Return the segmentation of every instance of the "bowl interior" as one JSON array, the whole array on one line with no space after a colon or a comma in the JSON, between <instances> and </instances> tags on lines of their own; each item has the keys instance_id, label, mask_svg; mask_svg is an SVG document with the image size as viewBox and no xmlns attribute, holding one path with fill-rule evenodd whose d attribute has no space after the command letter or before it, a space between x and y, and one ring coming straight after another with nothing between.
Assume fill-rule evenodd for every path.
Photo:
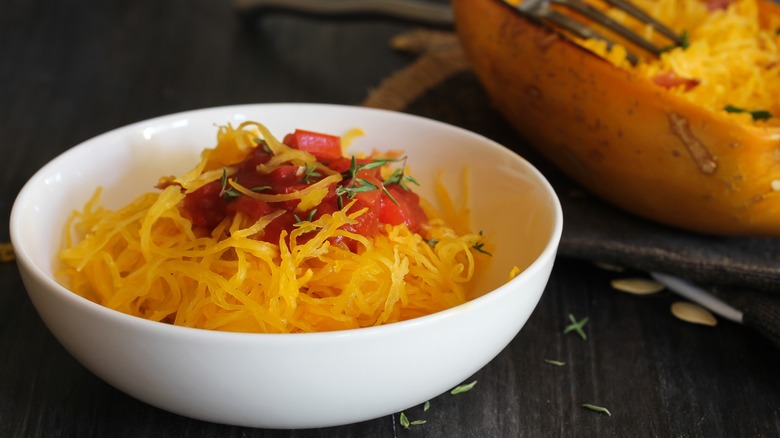
<instances>
[{"instance_id":1,"label":"bowl interior","mask_svg":"<svg viewBox=\"0 0 780 438\"><path fill-rule=\"evenodd\" d=\"M361 128L365 134L354 142L347 151L405 150L412 173L421 185L414 189L428 200L435 201L433 190L436 172L440 172L453 200L467 195L472 215L471 222L473 231L483 230L488 242L493 242L491 261L477 279L474 296L479 296L505 283L513 266L525 269L542 253L560 231L560 208L550 186L536 170L516 154L478 135L444 124L404 114L350 107L319 105L266 104L215 108L165 116L118 129L89 140L59 156L38 172L23 189L14 207L12 222L15 249L43 274L50 277L56 269L56 253L61 246L64 223L73 210L82 208L98 186L103 186L101 205L111 209L120 207L146 191L150 191L161 176L182 174L198 163L200 151L215 146L217 126L229 123L236 125L247 119L264 123L278 137L299 128L340 135L353 128ZM464 173L469 176L464 193Z\"/></svg>"},{"instance_id":2,"label":"bowl interior","mask_svg":"<svg viewBox=\"0 0 780 438\"><path fill-rule=\"evenodd\" d=\"M448 125L400 113L330 105L273 104L226 107L176 114L134 124L91 139L59 156L34 175L18 196L11 216L11 235L23 279L38 313L63 346L88 369L113 386L149 404L196 419L252 427L291 428L322 427L368 420L424 402L463 381L491 360L512 340L530 315L545 287L562 229L562 214L556 195L544 178L522 158L485 138ZM278 137L299 127L338 135L357 127L366 133L349 148L353 151L404 149L422 197L433 200L435 174L440 171L453 199L464 196L464 171L468 176L468 197L474 230L483 230L493 255L477 280L474 296L487 294L455 308L409 321L358 330L294 335L268 335L197 330L155 323L115 312L74 295L53 280L65 222L74 209L81 209L98 185L104 188L101 205L115 209L154 187L160 176L181 174L195 165L202 149L215 145L217 125L248 120L262 122ZM507 284L513 265L526 270ZM311 364L317 364L317 373L311 373Z\"/></svg>"}]
</instances>

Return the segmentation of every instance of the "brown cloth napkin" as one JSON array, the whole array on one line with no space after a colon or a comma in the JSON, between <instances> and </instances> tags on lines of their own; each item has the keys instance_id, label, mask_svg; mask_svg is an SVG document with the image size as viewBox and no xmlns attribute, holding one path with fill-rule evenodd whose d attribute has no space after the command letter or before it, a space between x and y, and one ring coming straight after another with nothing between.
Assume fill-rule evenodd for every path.
<instances>
[{"instance_id":1,"label":"brown cloth napkin","mask_svg":"<svg viewBox=\"0 0 780 438\"><path fill-rule=\"evenodd\" d=\"M446 31L419 30L396 37L391 43L394 48L419 55L414 63L386 79L364 102L365 106L402 111L446 122L481 134L513 150L534 164L552 183L561 201L564 215L564 228L558 254L562 256L614 264L647 272L659 272L684 278L703 286L727 303L743 312L743 324L753 327L780 347L780 238L725 238L700 235L655 224L618 210L590 195L556 170L519 137L491 105L488 97L473 73L469 69L454 34Z\"/></svg>"}]
</instances>

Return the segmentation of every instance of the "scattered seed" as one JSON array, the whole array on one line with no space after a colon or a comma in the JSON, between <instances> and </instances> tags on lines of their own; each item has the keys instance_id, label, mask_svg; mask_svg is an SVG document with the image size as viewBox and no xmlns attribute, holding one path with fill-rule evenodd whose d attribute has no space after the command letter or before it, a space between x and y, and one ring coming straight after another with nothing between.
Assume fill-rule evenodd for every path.
<instances>
[{"instance_id":1,"label":"scattered seed","mask_svg":"<svg viewBox=\"0 0 780 438\"><path fill-rule=\"evenodd\" d=\"M653 280L644 278L625 278L621 279L616 279L611 281L611 286L616 290L629 293L636 295L647 295L657 293L661 291L665 288L662 284Z\"/></svg>"},{"instance_id":2,"label":"scattered seed","mask_svg":"<svg viewBox=\"0 0 780 438\"><path fill-rule=\"evenodd\" d=\"M551 359L544 359L544 362L552 365L559 366L564 366L565 364L565 362Z\"/></svg>"},{"instance_id":3,"label":"scattered seed","mask_svg":"<svg viewBox=\"0 0 780 438\"><path fill-rule=\"evenodd\" d=\"M0 243L0 262L10 262L15 260L15 255L12 243L8 243L2 242L4 243Z\"/></svg>"},{"instance_id":4,"label":"scattered seed","mask_svg":"<svg viewBox=\"0 0 780 438\"><path fill-rule=\"evenodd\" d=\"M599 268L605 270L615 272L622 272L626 269L622 266L614 264L603 262L594 262L594 265Z\"/></svg>"},{"instance_id":5,"label":"scattered seed","mask_svg":"<svg viewBox=\"0 0 780 438\"><path fill-rule=\"evenodd\" d=\"M696 304L688 302L679 301L672 304L671 309L673 315L682 320L687 322L711 326L716 326L717 320L713 314L708 310Z\"/></svg>"}]
</instances>

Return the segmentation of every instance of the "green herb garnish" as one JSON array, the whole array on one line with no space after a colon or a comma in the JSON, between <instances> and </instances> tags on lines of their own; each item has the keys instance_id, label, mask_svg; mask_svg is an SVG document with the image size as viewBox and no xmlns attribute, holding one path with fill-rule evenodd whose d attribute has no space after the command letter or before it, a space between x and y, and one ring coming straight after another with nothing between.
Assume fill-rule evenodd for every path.
<instances>
[{"instance_id":1,"label":"green herb garnish","mask_svg":"<svg viewBox=\"0 0 780 438\"><path fill-rule=\"evenodd\" d=\"M254 141L258 147L262 147L262 150L266 152L271 153L272 151L265 140L263 139L258 138L254 138Z\"/></svg>"},{"instance_id":2,"label":"green herb garnish","mask_svg":"<svg viewBox=\"0 0 780 438\"><path fill-rule=\"evenodd\" d=\"M460 385L451 390L450 394L455 395L469 391L476 385L477 381L476 380L472 382L467 384Z\"/></svg>"},{"instance_id":3,"label":"green herb garnish","mask_svg":"<svg viewBox=\"0 0 780 438\"><path fill-rule=\"evenodd\" d=\"M308 222L312 222L315 214L316 214L317 210L316 208L310 211L308 215L307 220ZM293 216L296 224L303 222L299 216L296 215L298 214L293 213Z\"/></svg>"},{"instance_id":4,"label":"green herb garnish","mask_svg":"<svg viewBox=\"0 0 780 438\"><path fill-rule=\"evenodd\" d=\"M389 185L396 184L403 188L406 191L410 191L410 189L406 183L408 182L419 186L419 182L414 178L405 174L406 161L407 157L402 157L404 158L393 160L396 161L402 161L403 163L401 167L394 170L390 177L387 178L384 182L385 185Z\"/></svg>"},{"instance_id":5,"label":"green herb garnish","mask_svg":"<svg viewBox=\"0 0 780 438\"><path fill-rule=\"evenodd\" d=\"M770 111L766 110L749 110L731 105L727 105L723 108L726 112L733 113L749 113L753 120L765 120L769 119L773 117Z\"/></svg>"},{"instance_id":6,"label":"green herb garnish","mask_svg":"<svg viewBox=\"0 0 780 438\"><path fill-rule=\"evenodd\" d=\"M587 340L587 336L583 330L584 325L588 322L589 318L587 316L579 321L577 321L575 317L571 314L568 315L571 324L567 326L564 330L564 334L574 331L584 340Z\"/></svg>"},{"instance_id":7,"label":"green herb garnish","mask_svg":"<svg viewBox=\"0 0 780 438\"><path fill-rule=\"evenodd\" d=\"M357 193L366 192L378 189L379 187L366 179L357 177L358 170L365 169L365 166L373 164L369 163L365 165L358 166L357 161L355 156L351 156L350 169L342 173L342 177L349 182L345 185L338 186L335 191L339 208L343 208L343 204L342 197L345 196L349 199L352 199Z\"/></svg>"},{"instance_id":8,"label":"green herb garnish","mask_svg":"<svg viewBox=\"0 0 780 438\"><path fill-rule=\"evenodd\" d=\"M223 166L221 180L221 189L219 195L220 197L224 197L226 199L232 199L240 196L241 193L232 188L228 186L228 182L227 171Z\"/></svg>"},{"instance_id":9,"label":"green herb garnish","mask_svg":"<svg viewBox=\"0 0 780 438\"><path fill-rule=\"evenodd\" d=\"M676 48L680 48L685 49L689 48L690 44L690 39L689 34L687 30L683 30L680 34L680 41L678 45L672 45L661 48L661 53L670 51Z\"/></svg>"},{"instance_id":10,"label":"green herb garnish","mask_svg":"<svg viewBox=\"0 0 780 438\"><path fill-rule=\"evenodd\" d=\"M418 420L410 421L404 412L399 413L399 422L401 426L407 429L408 429L412 426L425 424L427 420Z\"/></svg>"},{"instance_id":11,"label":"green herb garnish","mask_svg":"<svg viewBox=\"0 0 780 438\"><path fill-rule=\"evenodd\" d=\"M544 362L552 365L559 366L563 366L567 363L561 361L550 359L544 359Z\"/></svg>"},{"instance_id":12,"label":"green herb garnish","mask_svg":"<svg viewBox=\"0 0 780 438\"><path fill-rule=\"evenodd\" d=\"M583 407L587 409L606 414L606 415L610 416L612 415L610 411L607 408L587 403L580 405Z\"/></svg>"},{"instance_id":13,"label":"green herb garnish","mask_svg":"<svg viewBox=\"0 0 780 438\"><path fill-rule=\"evenodd\" d=\"M313 182L312 179L322 176L322 174L316 171L317 167L313 163L310 167L309 163L304 163L304 175L301 181L305 184L310 184Z\"/></svg>"},{"instance_id":14,"label":"green herb garnish","mask_svg":"<svg viewBox=\"0 0 780 438\"><path fill-rule=\"evenodd\" d=\"M479 252L480 252L489 256L492 256L492 253L489 252L484 249L484 243L480 242L476 242L472 247L474 249ZM483 232L481 229L478 234L483 237Z\"/></svg>"},{"instance_id":15,"label":"green herb garnish","mask_svg":"<svg viewBox=\"0 0 780 438\"><path fill-rule=\"evenodd\" d=\"M423 406L423 412L427 412L430 408L430 401L426 401Z\"/></svg>"},{"instance_id":16,"label":"green herb garnish","mask_svg":"<svg viewBox=\"0 0 780 438\"><path fill-rule=\"evenodd\" d=\"M689 48L690 44L690 38L689 34L687 30L683 30L680 35L680 47L684 49L685 49Z\"/></svg>"}]
</instances>

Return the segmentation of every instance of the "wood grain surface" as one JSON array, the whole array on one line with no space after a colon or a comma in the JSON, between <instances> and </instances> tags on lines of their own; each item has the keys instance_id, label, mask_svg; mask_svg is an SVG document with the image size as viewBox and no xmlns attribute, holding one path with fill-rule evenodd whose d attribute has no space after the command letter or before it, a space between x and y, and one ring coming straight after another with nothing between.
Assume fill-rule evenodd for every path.
<instances>
[{"instance_id":1,"label":"wood grain surface","mask_svg":"<svg viewBox=\"0 0 780 438\"><path fill-rule=\"evenodd\" d=\"M672 317L669 307L678 298L668 293L639 297L613 291L609 280L632 274L607 271L583 261L559 258L539 307L512 344L472 378L478 382L471 391L458 395L444 394L430 401L430 409L414 406L404 411L409 420L425 420L425 424L402 428L398 414L361 423L325 429L284 431L241 428L192 420L152 408L108 386L77 363L51 335L33 310L14 263L0 264L0 437L405 437L571 437L771 437L780 436L780 351L749 329L721 320L715 328L689 324ZM2 195L0 199L0 240L8 241L8 218L16 193L37 169L63 151L97 134L140 120L179 111L230 104L272 102L314 102L358 105L381 80L414 60L389 48L389 39L417 25L374 17L318 18L275 13L252 18L238 17L229 1L185 0L83 1L57 2L4 0L0 17L0 132ZM563 331L570 313L579 318L588 317L587 340ZM608 408L610 415L583 408L588 403ZM547 363L545 359L566 362L562 367Z\"/></svg>"}]
</instances>

